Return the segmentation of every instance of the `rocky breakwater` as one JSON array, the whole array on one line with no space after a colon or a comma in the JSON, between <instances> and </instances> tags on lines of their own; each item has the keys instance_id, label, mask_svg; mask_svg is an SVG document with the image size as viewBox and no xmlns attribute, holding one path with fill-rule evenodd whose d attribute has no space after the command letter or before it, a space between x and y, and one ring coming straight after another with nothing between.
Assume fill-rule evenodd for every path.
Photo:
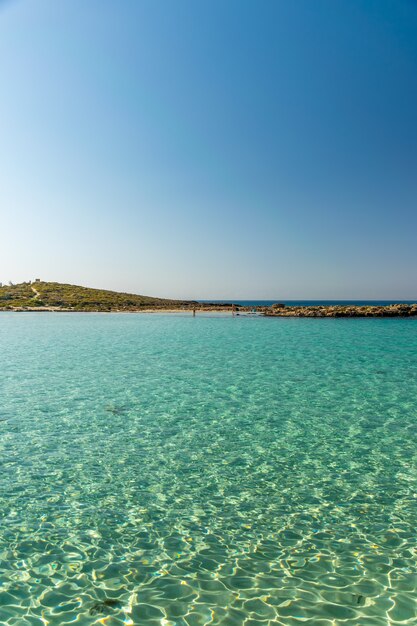
<instances>
[{"instance_id":1,"label":"rocky breakwater","mask_svg":"<svg viewBox=\"0 0 417 626\"><path fill-rule=\"evenodd\" d=\"M268 317L404 317L417 316L417 304L368 305L338 305L316 306L286 306L283 304L278 303L258 310Z\"/></svg>"}]
</instances>

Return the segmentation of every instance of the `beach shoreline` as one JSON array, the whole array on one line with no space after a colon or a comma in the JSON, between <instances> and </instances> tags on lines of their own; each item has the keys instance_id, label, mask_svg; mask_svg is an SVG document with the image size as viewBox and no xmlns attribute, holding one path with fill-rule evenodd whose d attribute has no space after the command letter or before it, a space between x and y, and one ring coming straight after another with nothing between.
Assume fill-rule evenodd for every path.
<instances>
[{"instance_id":1,"label":"beach shoreline","mask_svg":"<svg viewBox=\"0 0 417 626\"><path fill-rule=\"evenodd\" d=\"M84 310L78 309L58 307L12 307L8 308L4 307L0 309L0 313L3 312L23 313L27 312L48 313L118 313L130 314L137 313L167 313L171 314L180 313L187 313L193 315L194 310L189 308L158 308L128 309L124 310L120 309L105 310L99 309L88 309ZM211 308L205 307L200 308L195 308L195 313L233 313L232 307L215 307ZM248 307L243 308L239 308L239 312L249 312L250 308Z\"/></svg>"},{"instance_id":2,"label":"beach shoreline","mask_svg":"<svg viewBox=\"0 0 417 626\"><path fill-rule=\"evenodd\" d=\"M294 306L274 305L266 307L253 307L237 305L211 306L207 304L197 307L155 307L124 309L78 309L66 307L41 306L35 307L0 307L0 312L27 313L71 313L142 314L189 314L190 316L214 313L220 313L238 316L256 315L260 317L323 318L399 318L417 317L417 304L406 305L402 304L362 306L358 305Z\"/></svg>"}]
</instances>

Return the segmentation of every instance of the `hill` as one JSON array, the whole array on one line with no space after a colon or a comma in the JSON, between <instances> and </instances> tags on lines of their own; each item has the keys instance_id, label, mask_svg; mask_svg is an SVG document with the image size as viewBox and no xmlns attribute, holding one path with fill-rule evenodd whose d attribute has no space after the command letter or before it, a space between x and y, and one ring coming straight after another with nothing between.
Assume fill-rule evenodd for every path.
<instances>
[{"instance_id":1,"label":"hill","mask_svg":"<svg viewBox=\"0 0 417 626\"><path fill-rule=\"evenodd\" d=\"M198 303L192 301L172 300L84 287L80 286L53 282L36 281L4 286L0 286L0 310L51 310L92 311L138 311L146 309L160 309L191 308Z\"/></svg>"}]
</instances>

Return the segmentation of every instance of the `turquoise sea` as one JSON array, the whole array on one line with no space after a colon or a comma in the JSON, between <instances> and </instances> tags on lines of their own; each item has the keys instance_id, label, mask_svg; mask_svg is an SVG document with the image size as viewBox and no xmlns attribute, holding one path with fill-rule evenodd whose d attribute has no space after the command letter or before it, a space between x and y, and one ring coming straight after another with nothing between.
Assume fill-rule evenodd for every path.
<instances>
[{"instance_id":1,"label":"turquoise sea","mask_svg":"<svg viewBox=\"0 0 417 626\"><path fill-rule=\"evenodd\" d=\"M12 626L78 625L199 626L311 626L417 624L417 457L416 434L417 402L417 319L316 319L241 317L211 315L0 313L0 623Z\"/></svg>"}]
</instances>

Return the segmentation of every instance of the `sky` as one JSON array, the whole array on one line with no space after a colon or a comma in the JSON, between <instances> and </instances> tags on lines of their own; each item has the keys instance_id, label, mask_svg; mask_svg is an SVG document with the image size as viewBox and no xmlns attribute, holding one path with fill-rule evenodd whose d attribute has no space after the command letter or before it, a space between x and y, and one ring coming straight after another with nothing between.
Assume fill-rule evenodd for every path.
<instances>
[{"instance_id":1,"label":"sky","mask_svg":"<svg viewBox=\"0 0 417 626\"><path fill-rule=\"evenodd\" d=\"M415 299L417 295L417 3L412 0L159 0L0 0L0 281L50 280L164 297L212 299Z\"/></svg>"}]
</instances>

